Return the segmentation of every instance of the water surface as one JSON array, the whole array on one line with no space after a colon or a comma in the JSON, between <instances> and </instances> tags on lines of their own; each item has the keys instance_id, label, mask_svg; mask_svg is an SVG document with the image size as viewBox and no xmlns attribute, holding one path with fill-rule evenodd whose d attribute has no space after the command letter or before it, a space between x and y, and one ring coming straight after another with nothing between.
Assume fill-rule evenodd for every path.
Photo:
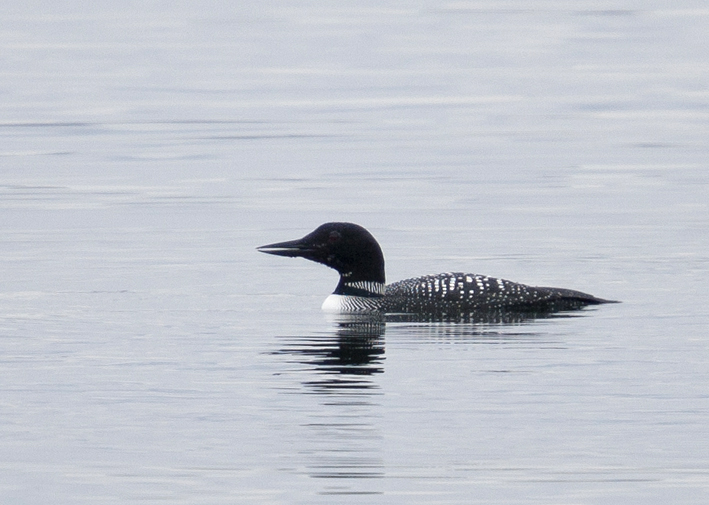
<instances>
[{"instance_id":1,"label":"water surface","mask_svg":"<svg viewBox=\"0 0 709 505\"><path fill-rule=\"evenodd\" d=\"M2 17L0 88L0 266L0 495L5 503L706 503L709 492L709 350L707 345L709 260L707 146L709 61L704 41L709 11L696 4L560 2L359 3L326 6L309 2L229 3L215 1L114 7L23 3L9 6ZM384 247L389 281L440 271L470 271L532 284L573 288L624 302L552 318L504 323L432 323L396 321L349 324L326 318L318 308L337 283L337 273L307 262L257 254L255 246L299 237L328 220L354 221L370 229Z\"/></svg>"}]
</instances>

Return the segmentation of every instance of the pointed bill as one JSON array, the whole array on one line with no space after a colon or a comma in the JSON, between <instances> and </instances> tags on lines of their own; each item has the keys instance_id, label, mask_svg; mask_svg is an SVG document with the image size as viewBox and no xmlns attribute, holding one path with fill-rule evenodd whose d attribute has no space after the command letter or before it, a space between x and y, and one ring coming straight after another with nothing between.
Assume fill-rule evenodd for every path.
<instances>
[{"instance_id":1,"label":"pointed bill","mask_svg":"<svg viewBox=\"0 0 709 505\"><path fill-rule=\"evenodd\" d=\"M257 250L264 253L281 256L292 257L303 257L312 252L312 246L306 243L305 244L301 238L296 240L281 242L257 247Z\"/></svg>"}]
</instances>

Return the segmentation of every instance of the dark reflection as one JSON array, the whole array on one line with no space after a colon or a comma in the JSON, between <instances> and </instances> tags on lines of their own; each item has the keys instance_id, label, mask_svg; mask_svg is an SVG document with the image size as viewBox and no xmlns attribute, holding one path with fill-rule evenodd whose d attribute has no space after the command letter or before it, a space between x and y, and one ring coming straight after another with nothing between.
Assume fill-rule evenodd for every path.
<instances>
[{"instance_id":1,"label":"dark reflection","mask_svg":"<svg viewBox=\"0 0 709 505\"><path fill-rule=\"evenodd\" d=\"M561 344L552 337L548 331L542 329L537 323L545 319L554 319L583 317L585 310L565 312L528 312L495 311L468 313L446 314L391 314L386 316L390 336L398 342L403 339L412 342L425 343L430 342L473 345L510 345L530 347L557 347Z\"/></svg>"},{"instance_id":2,"label":"dark reflection","mask_svg":"<svg viewBox=\"0 0 709 505\"><path fill-rule=\"evenodd\" d=\"M482 311L455 313L445 313L429 312L410 314L386 314L385 319L389 323L402 322L437 323L472 324L487 324L514 325L541 319L578 317L584 314L585 310L561 311L525 311L492 310L488 311Z\"/></svg>"},{"instance_id":3,"label":"dark reflection","mask_svg":"<svg viewBox=\"0 0 709 505\"><path fill-rule=\"evenodd\" d=\"M294 374L299 387L287 389L294 394L294 408L306 409L306 419L301 422L297 439L304 474L322 482L321 495L347 495L380 494L379 483L385 475L385 466L382 454L382 436L377 426L382 415L381 390L376 377L384 372L385 346L384 336L388 326L390 337L398 343L405 341L427 344L435 342L477 344L549 345L544 336L548 334L531 324L535 320L552 317L574 317L582 313L527 313L494 312L484 313L447 315L439 314L330 316L331 325L328 331L308 335L282 337L282 346L275 354L285 357L288 365L283 373Z\"/></svg>"},{"instance_id":4,"label":"dark reflection","mask_svg":"<svg viewBox=\"0 0 709 505\"><path fill-rule=\"evenodd\" d=\"M384 465L381 453L381 435L376 427L380 406L374 401L381 393L373 377L383 372L385 322L380 316L368 317L338 317L333 320L332 330L322 334L285 337L285 344L275 354L288 356L288 363L297 365L296 373L302 374L300 381L306 393L316 393L317 404L308 413L308 421L300 426L304 429L298 438L305 446L299 451L304 459L305 474L321 481L323 486L318 495L359 495L380 494L376 482L384 476ZM305 397L295 401L298 406L309 403Z\"/></svg>"},{"instance_id":5,"label":"dark reflection","mask_svg":"<svg viewBox=\"0 0 709 505\"><path fill-rule=\"evenodd\" d=\"M582 317L587 310L563 312L525 312L495 311L449 314L428 313L414 314L368 314L328 316L333 325L331 331L319 334L283 337L286 342L275 354L291 356L293 362L306 366L307 378L301 382L311 392L330 394L355 393L370 394L379 387L371 377L384 371L385 348L384 337L387 324L392 325L398 336L404 332L414 339L433 336L459 341L494 343L507 342L542 341L542 335L531 329L530 323L543 319Z\"/></svg>"},{"instance_id":6,"label":"dark reflection","mask_svg":"<svg viewBox=\"0 0 709 505\"><path fill-rule=\"evenodd\" d=\"M288 337L288 342L276 354L287 354L295 357L297 362L317 371L318 375L302 383L315 392L323 393L352 392L377 388L369 376L383 372L385 322L379 314L366 316L350 316L333 318L334 332L318 335Z\"/></svg>"},{"instance_id":7,"label":"dark reflection","mask_svg":"<svg viewBox=\"0 0 709 505\"><path fill-rule=\"evenodd\" d=\"M276 354L293 356L296 362L307 366L309 370L318 372L313 379L303 381L304 385L318 393L329 393L372 389L377 387L369 376L383 372L385 353L384 337L387 324L397 326L401 323L417 323L417 330L411 332L411 336L426 334L447 335L455 339L480 340L484 338L494 340L499 337L506 341L517 339L524 340L538 333L527 331L512 331L542 319L583 317L590 309L564 312L499 311L482 311L467 313L372 314L328 316L333 324L333 331L321 334L283 337L288 341Z\"/></svg>"}]
</instances>

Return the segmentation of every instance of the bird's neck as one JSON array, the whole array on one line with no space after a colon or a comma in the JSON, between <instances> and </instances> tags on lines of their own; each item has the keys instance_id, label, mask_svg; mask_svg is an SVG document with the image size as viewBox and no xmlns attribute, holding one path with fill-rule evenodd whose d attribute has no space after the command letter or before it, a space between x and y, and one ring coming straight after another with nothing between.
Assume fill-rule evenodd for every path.
<instances>
[{"instance_id":1,"label":"bird's neck","mask_svg":"<svg viewBox=\"0 0 709 505\"><path fill-rule=\"evenodd\" d=\"M354 281L343 276L341 276L337 287L333 294L350 296L354 296L374 298L379 298L384 296L385 292L385 284L382 282L367 280L362 280Z\"/></svg>"}]
</instances>

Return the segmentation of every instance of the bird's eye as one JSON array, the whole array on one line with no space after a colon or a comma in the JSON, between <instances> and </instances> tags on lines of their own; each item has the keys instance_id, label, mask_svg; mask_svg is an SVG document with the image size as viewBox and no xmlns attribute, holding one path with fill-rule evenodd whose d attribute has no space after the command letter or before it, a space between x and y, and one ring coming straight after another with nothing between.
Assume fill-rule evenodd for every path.
<instances>
[{"instance_id":1,"label":"bird's eye","mask_svg":"<svg viewBox=\"0 0 709 505\"><path fill-rule=\"evenodd\" d=\"M341 239L341 235L340 233L336 231L332 231L329 235L328 240L328 242L332 244L337 242Z\"/></svg>"}]
</instances>

